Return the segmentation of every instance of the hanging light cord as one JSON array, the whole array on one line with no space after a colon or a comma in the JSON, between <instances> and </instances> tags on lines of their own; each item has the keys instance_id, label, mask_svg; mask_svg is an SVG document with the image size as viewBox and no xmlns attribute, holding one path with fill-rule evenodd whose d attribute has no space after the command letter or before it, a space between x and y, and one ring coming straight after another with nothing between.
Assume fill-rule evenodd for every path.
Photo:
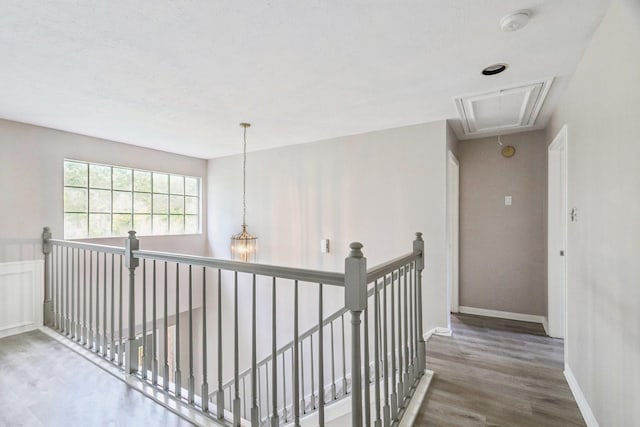
<instances>
[{"instance_id":1,"label":"hanging light cord","mask_svg":"<svg viewBox=\"0 0 640 427\"><path fill-rule=\"evenodd\" d=\"M243 155L243 226L246 226L246 136L247 128L248 127L244 126L244 133L243 138L244 142Z\"/></svg>"}]
</instances>

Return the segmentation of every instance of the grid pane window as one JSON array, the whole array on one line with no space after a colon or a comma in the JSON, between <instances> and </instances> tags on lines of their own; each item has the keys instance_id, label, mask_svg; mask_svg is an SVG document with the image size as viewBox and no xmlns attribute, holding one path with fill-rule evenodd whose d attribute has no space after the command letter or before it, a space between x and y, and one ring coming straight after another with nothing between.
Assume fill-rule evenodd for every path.
<instances>
[{"instance_id":1,"label":"grid pane window","mask_svg":"<svg viewBox=\"0 0 640 427\"><path fill-rule=\"evenodd\" d=\"M198 233L200 220L200 178L186 176L77 161L64 161L64 238L74 238L126 236L128 231L133 229L140 235L145 235Z\"/></svg>"},{"instance_id":2,"label":"grid pane window","mask_svg":"<svg viewBox=\"0 0 640 427\"><path fill-rule=\"evenodd\" d=\"M167 194L169 191L169 184L168 175L154 172L153 175L153 193L160 193Z\"/></svg>"}]
</instances>

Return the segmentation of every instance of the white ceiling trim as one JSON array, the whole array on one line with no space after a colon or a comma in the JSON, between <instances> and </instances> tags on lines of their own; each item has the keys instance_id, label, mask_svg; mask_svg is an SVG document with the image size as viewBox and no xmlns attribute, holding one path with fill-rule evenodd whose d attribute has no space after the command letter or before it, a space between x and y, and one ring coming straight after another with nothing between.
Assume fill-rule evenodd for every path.
<instances>
[{"instance_id":1,"label":"white ceiling trim","mask_svg":"<svg viewBox=\"0 0 640 427\"><path fill-rule=\"evenodd\" d=\"M509 132L531 129L535 126L546 97L552 85L553 77L546 80L479 94L454 97L454 103L457 109L465 137L477 137L502 131Z\"/></svg>"}]
</instances>

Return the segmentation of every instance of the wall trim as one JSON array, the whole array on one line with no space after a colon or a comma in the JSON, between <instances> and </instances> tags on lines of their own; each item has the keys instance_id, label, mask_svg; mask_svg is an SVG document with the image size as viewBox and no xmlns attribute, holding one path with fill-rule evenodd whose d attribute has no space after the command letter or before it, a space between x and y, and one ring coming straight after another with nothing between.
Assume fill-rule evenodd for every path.
<instances>
[{"instance_id":1,"label":"wall trim","mask_svg":"<svg viewBox=\"0 0 640 427\"><path fill-rule=\"evenodd\" d=\"M564 375L571 391L574 397L585 422L588 427L599 427L599 424L580 386L569 365L570 364L565 363Z\"/></svg>"},{"instance_id":2,"label":"wall trim","mask_svg":"<svg viewBox=\"0 0 640 427\"><path fill-rule=\"evenodd\" d=\"M453 333L451 329L443 327L436 327L431 329L423 334L423 338L426 342L427 341L434 335L450 337Z\"/></svg>"},{"instance_id":3,"label":"wall trim","mask_svg":"<svg viewBox=\"0 0 640 427\"><path fill-rule=\"evenodd\" d=\"M460 306L459 311L460 313L505 319L537 323L544 324L545 321L544 316L520 313L502 311L479 308L472 307Z\"/></svg>"},{"instance_id":4,"label":"wall trim","mask_svg":"<svg viewBox=\"0 0 640 427\"><path fill-rule=\"evenodd\" d=\"M550 336L549 333L548 318L546 315L543 319L542 325L544 329L546 335L549 336Z\"/></svg>"},{"instance_id":5,"label":"wall trim","mask_svg":"<svg viewBox=\"0 0 640 427\"><path fill-rule=\"evenodd\" d=\"M44 260L29 260L23 261L0 263L0 338L18 334L39 328L43 323Z\"/></svg>"}]
</instances>

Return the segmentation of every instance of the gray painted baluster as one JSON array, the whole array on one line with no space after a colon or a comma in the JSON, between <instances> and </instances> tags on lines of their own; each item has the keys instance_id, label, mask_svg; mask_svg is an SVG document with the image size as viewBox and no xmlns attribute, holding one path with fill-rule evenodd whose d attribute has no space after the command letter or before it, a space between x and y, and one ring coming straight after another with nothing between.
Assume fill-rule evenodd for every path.
<instances>
[{"instance_id":1,"label":"gray painted baluster","mask_svg":"<svg viewBox=\"0 0 640 427\"><path fill-rule=\"evenodd\" d=\"M286 385L287 384L286 379L285 357L286 351L282 353L282 370L283 392L283 419L285 423L288 421L287 406Z\"/></svg>"},{"instance_id":2,"label":"gray painted baluster","mask_svg":"<svg viewBox=\"0 0 640 427\"><path fill-rule=\"evenodd\" d=\"M154 258L153 263L153 271L152 306L152 317L153 315L152 324L152 384L157 386L158 382L158 366L157 343L157 280L156 261Z\"/></svg>"},{"instance_id":3,"label":"gray painted baluster","mask_svg":"<svg viewBox=\"0 0 640 427\"><path fill-rule=\"evenodd\" d=\"M174 387L174 393L177 398L180 398L182 394L180 360L180 318L179 295L179 263L176 263L176 275L175 298L176 302L175 307L175 341L174 345L175 355Z\"/></svg>"},{"instance_id":4,"label":"gray painted baluster","mask_svg":"<svg viewBox=\"0 0 640 427\"><path fill-rule=\"evenodd\" d=\"M381 427L381 416L380 393L380 334L379 313L378 284L377 280L374 284L374 362L374 376L375 398L375 412L374 427Z\"/></svg>"},{"instance_id":5,"label":"gray painted baluster","mask_svg":"<svg viewBox=\"0 0 640 427\"><path fill-rule=\"evenodd\" d=\"M410 391L409 365L410 361L408 337L409 326L408 317L408 312L409 308L408 301L408 269L406 265L404 268L404 287L403 292L404 298L403 311L404 317L403 321L404 327L404 375L404 392L403 397L409 397Z\"/></svg>"},{"instance_id":6,"label":"gray painted baluster","mask_svg":"<svg viewBox=\"0 0 640 427\"><path fill-rule=\"evenodd\" d=\"M120 255L119 272L119 333L118 335L119 341L116 346L118 353L118 365L124 366L123 350L122 347L124 341L123 330L123 272L122 266L123 264L123 257Z\"/></svg>"},{"instance_id":7,"label":"gray painted baluster","mask_svg":"<svg viewBox=\"0 0 640 427\"><path fill-rule=\"evenodd\" d=\"M364 422L367 427L371 425L371 407L370 385L371 381L370 362L369 337L369 328L368 305L368 297L367 299L367 305L364 310L363 314L364 314L363 320L364 324L364 336L363 340L364 352L363 358L364 368Z\"/></svg>"},{"instance_id":8,"label":"gray painted baluster","mask_svg":"<svg viewBox=\"0 0 640 427\"><path fill-rule=\"evenodd\" d=\"M345 357L346 352L345 337L344 315L341 316L342 340L342 364L343 370L342 387L343 385L342 395L345 396L348 394L347 386L346 365L346 355Z\"/></svg>"},{"instance_id":9,"label":"gray painted baluster","mask_svg":"<svg viewBox=\"0 0 640 427\"><path fill-rule=\"evenodd\" d=\"M301 402L300 402L303 414L306 413L305 391L304 382L304 342L303 340L300 344L300 366L301 382L300 380L301 388Z\"/></svg>"},{"instance_id":10,"label":"gray painted baluster","mask_svg":"<svg viewBox=\"0 0 640 427\"><path fill-rule=\"evenodd\" d=\"M409 289L408 293L409 299L408 309L409 313L409 351L410 355L409 364L409 373L410 383L413 384L415 380L415 369L414 362L415 357L414 338L414 296L413 292L414 280L414 273L413 264L410 264L409 267L410 272L409 277Z\"/></svg>"},{"instance_id":11,"label":"gray painted baluster","mask_svg":"<svg viewBox=\"0 0 640 427\"><path fill-rule=\"evenodd\" d=\"M418 314L417 319L418 343L418 367L419 373L422 377L425 367L425 346L426 344L424 340L422 318L422 272L424 268L425 261L424 248L424 242L422 238L422 233L417 232L413 245L414 251L419 250L422 255L416 262L416 302L417 306L416 310Z\"/></svg>"},{"instance_id":12,"label":"gray painted baluster","mask_svg":"<svg viewBox=\"0 0 640 427\"><path fill-rule=\"evenodd\" d=\"M80 253L80 247L77 251L76 274L76 313L75 318L76 320L75 337L76 342L81 342L82 325L81 322L81 296L80 298L81 290L81 280Z\"/></svg>"},{"instance_id":13,"label":"gray painted baluster","mask_svg":"<svg viewBox=\"0 0 640 427\"><path fill-rule=\"evenodd\" d=\"M66 266L65 283L66 287L65 292L66 301L65 306L65 327L64 329L65 335L70 336L71 325L69 309L69 289L70 285L69 270L69 249L67 246L65 259L66 261Z\"/></svg>"},{"instance_id":14,"label":"gray painted baluster","mask_svg":"<svg viewBox=\"0 0 640 427\"><path fill-rule=\"evenodd\" d=\"M76 262L75 250L72 248L71 255L71 307L70 305L71 313L71 325L70 338L75 339L77 332L77 321L75 309L76 307L76 276L75 272L76 270L75 266Z\"/></svg>"},{"instance_id":15,"label":"gray painted baluster","mask_svg":"<svg viewBox=\"0 0 640 427\"><path fill-rule=\"evenodd\" d=\"M87 253L86 249L83 249L83 284L82 288L83 298L83 307L82 314L83 312L83 317L82 326L83 324L82 333L82 345L86 346L88 342L87 333L88 333L87 324Z\"/></svg>"},{"instance_id":16,"label":"gray painted baluster","mask_svg":"<svg viewBox=\"0 0 640 427\"><path fill-rule=\"evenodd\" d=\"M413 270L412 281L412 302L413 318L412 316L413 331L412 342L414 359L413 357L413 369L414 379L416 379L420 376L418 368L418 350L417 346L418 340L418 334L417 319L418 315L417 308L417 292L416 288L417 280L417 270L414 262L412 266Z\"/></svg>"},{"instance_id":17,"label":"gray painted baluster","mask_svg":"<svg viewBox=\"0 0 640 427\"><path fill-rule=\"evenodd\" d=\"M189 370L188 393L188 403L193 405L195 400L195 385L194 368L193 345L193 312L192 289L192 265L189 265L188 269L189 275L189 293L188 297L189 313Z\"/></svg>"},{"instance_id":18,"label":"gray painted baluster","mask_svg":"<svg viewBox=\"0 0 640 427\"><path fill-rule=\"evenodd\" d=\"M115 255L112 253L111 260L111 300L110 333L110 360L114 362L116 353L115 326ZM104 348L106 353L107 333L107 285L106 252L105 255L105 260L104 279L105 285L103 299L104 308L103 312L104 344ZM120 287L120 296L122 291Z\"/></svg>"},{"instance_id":19,"label":"gray painted baluster","mask_svg":"<svg viewBox=\"0 0 640 427\"><path fill-rule=\"evenodd\" d=\"M292 365L293 369L293 396L294 418L294 426L300 426L300 410L299 403L300 405L299 376L299 344L298 339L299 335L298 328L298 280L294 280L294 330L293 363Z\"/></svg>"},{"instance_id":20,"label":"gray painted baluster","mask_svg":"<svg viewBox=\"0 0 640 427\"><path fill-rule=\"evenodd\" d=\"M90 251L89 256L89 314L88 343L88 348L90 349L94 346L93 339L94 334L93 323L93 251Z\"/></svg>"},{"instance_id":21,"label":"gray painted baluster","mask_svg":"<svg viewBox=\"0 0 640 427\"><path fill-rule=\"evenodd\" d=\"M398 296L397 300L398 316L398 386L397 391L398 409L404 408L404 393L403 370L404 366L402 332L402 278L404 274L404 267L399 268L398 285Z\"/></svg>"},{"instance_id":22,"label":"gray painted baluster","mask_svg":"<svg viewBox=\"0 0 640 427\"><path fill-rule=\"evenodd\" d=\"M258 426L260 423L262 418L261 409L263 407L262 404L261 382L260 370L258 367L257 378L257 380L258 384L257 383L258 393L258 403L257 401L258 407Z\"/></svg>"},{"instance_id":23,"label":"gray painted baluster","mask_svg":"<svg viewBox=\"0 0 640 427\"><path fill-rule=\"evenodd\" d=\"M222 358L223 354L222 343L222 285L221 270L218 268L218 294L217 309L218 313L217 320L217 352L218 374L218 386L216 396L216 417L220 420L224 418L224 394L222 378Z\"/></svg>"},{"instance_id":24,"label":"gray painted baluster","mask_svg":"<svg viewBox=\"0 0 640 427\"><path fill-rule=\"evenodd\" d=\"M238 313L238 273L237 270L234 274L234 374L235 394L233 404L233 426L240 426L241 419L240 412L239 382L239 341L238 332L239 328Z\"/></svg>"},{"instance_id":25,"label":"gray painted baluster","mask_svg":"<svg viewBox=\"0 0 640 427\"><path fill-rule=\"evenodd\" d=\"M143 259L142 278L143 278L142 287L142 351L143 355L142 360L142 378L147 380L147 358L148 354L147 347L147 341L146 324L147 320L146 309L146 259Z\"/></svg>"},{"instance_id":26,"label":"gray painted baluster","mask_svg":"<svg viewBox=\"0 0 640 427\"><path fill-rule=\"evenodd\" d=\"M57 277L56 282L56 306L57 310L56 323L56 329L61 332L62 328L62 277L63 263L62 265L63 255L62 248L58 246L55 247L56 253L56 265L57 263L56 272Z\"/></svg>"},{"instance_id":27,"label":"gray painted baluster","mask_svg":"<svg viewBox=\"0 0 640 427\"><path fill-rule=\"evenodd\" d=\"M104 266L103 271L103 282L104 286L103 291L103 326L102 349L102 353L103 357L107 357L107 254L105 251L103 258L103 262ZM111 352L111 360L113 360L114 351L112 345ZM113 298L112 300L112 313L113 311ZM112 294L113 292L113 281L112 283ZM113 329L112 331L112 342L113 340ZM113 256L112 258L112 266L113 264ZM113 277L113 269L112 271L112 279ZM113 320L113 315L111 317Z\"/></svg>"},{"instance_id":28,"label":"gray painted baluster","mask_svg":"<svg viewBox=\"0 0 640 427\"><path fill-rule=\"evenodd\" d=\"M268 360L265 364L265 380L266 400L267 404L264 406L266 413L266 418L268 421L269 417L269 412L268 414L269 406L269 379L268 375L269 367L269 363ZM262 404L260 401L260 406L262 409ZM262 417L261 420L262 422Z\"/></svg>"},{"instance_id":29,"label":"gray painted baluster","mask_svg":"<svg viewBox=\"0 0 640 427\"><path fill-rule=\"evenodd\" d=\"M56 304L57 294L57 280L56 273L57 275L56 256L56 246L51 245L49 250L50 252L49 258L50 278L50 292L52 316L52 322L49 326L56 329L57 325L57 318L56 320L57 312Z\"/></svg>"},{"instance_id":30,"label":"gray painted baluster","mask_svg":"<svg viewBox=\"0 0 640 427\"><path fill-rule=\"evenodd\" d=\"M71 256L70 266L71 264L70 273L70 295L69 316L70 328L69 326L68 336L72 339L74 338L75 330L74 312L75 310L75 248L72 248L70 258Z\"/></svg>"},{"instance_id":31,"label":"gray painted baluster","mask_svg":"<svg viewBox=\"0 0 640 427\"><path fill-rule=\"evenodd\" d=\"M335 379L335 361L334 344L334 340L333 319L330 323L330 329L331 351L331 360L332 382L332 392L333 400L337 399L337 394Z\"/></svg>"},{"instance_id":32,"label":"gray painted baluster","mask_svg":"<svg viewBox=\"0 0 640 427\"><path fill-rule=\"evenodd\" d=\"M207 325L206 314L207 310L206 299L206 267L202 267L202 273L203 277L202 284L202 353L203 354L202 361L203 380L201 392L201 406L203 411L207 413L209 409L209 391L207 375Z\"/></svg>"},{"instance_id":33,"label":"gray painted baluster","mask_svg":"<svg viewBox=\"0 0 640 427\"><path fill-rule=\"evenodd\" d=\"M397 353L395 322L395 292L394 288L395 282L395 271L391 274L390 293L390 310L391 346L391 394L390 398L391 402L391 419L396 421L398 414L397 390L396 373L396 351ZM401 271L397 270L398 277Z\"/></svg>"},{"instance_id":34,"label":"gray painted baluster","mask_svg":"<svg viewBox=\"0 0 640 427\"><path fill-rule=\"evenodd\" d=\"M257 381L258 375L257 368L256 341L257 337L256 324L256 277L254 273L252 276L252 317L251 360L251 396L252 400L251 413L251 420L252 426L257 427L259 423L259 412L257 390Z\"/></svg>"},{"instance_id":35,"label":"gray painted baluster","mask_svg":"<svg viewBox=\"0 0 640 427\"><path fill-rule=\"evenodd\" d=\"M272 282L272 398L273 396L272 405L271 427L279 427L277 383L277 336L276 309L277 311L276 302L276 277L272 277Z\"/></svg>"},{"instance_id":36,"label":"gray painted baluster","mask_svg":"<svg viewBox=\"0 0 640 427\"><path fill-rule=\"evenodd\" d=\"M63 279L64 269L64 248L58 247L58 285L58 313L58 330L63 332L64 328L64 311L63 313L64 303L63 295L64 289L64 283Z\"/></svg>"},{"instance_id":37,"label":"gray painted baluster","mask_svg":"<svg viewBox=\"0 0 640 427\"><path fill-rule=\"evenodd\" d=\"M242 379L242 383L243 395L242 399L243 411L243 416L246 420L247 417L247 413L246 404L247 401L246 396L246 380L245 382L246 376L243 376Z\"/></svg>"},{"instance_id":38,"label":"gray painted baluster","mask_svg":"<svg viewBox=\"0 0 640 427\"><path fill-rule=\"evenodd\" d=\"M168 362L168 268L166 260L164 263L164 315L163 348L163 360L164 364L163 375L163 390L168 393L169 389L169 372L170 368Z\"/></svg>"},{"instance_id":39,"label":"gray painted baluster","mask_svg":"<svg viewBox=\"0 0 640 427\"><path fill-rule=\"evenodd\" d=\"M318 292L318 383L319 387L318 396L319 426L324 426L325 387L324 386L324 359L323 316L323 284L320 282Z\"/></svg>"},{"instance_id":40,"label":"gray painted baluster","mask_svg":"<svg viewBox=\"0 0 640 427\"><path fill-rule=\"evenodd\" d=\"M388 345L388 341L387 337L388 333L387 306L387 284L388 286L387 275L383 279L383 319L382 323L383 329L382 328L383 350L383 369L384 391L384 396L383 419L385 427L389 427L391 422L389 399L389 374Z\"/></svg>"},{"instance_id":41,"label":"gray painted baluster","mask_svg":"<svg viewBox=\"0 0 640 427\"><path fill-rule=\"evenodd\" d=\"M99 252L96 252L96 268L95 272L96 274L95 278L96 282L96 299L95 304L96 308L95 319L95 329L94 349L97 354L100 350L100 334L99 336L100 328L100 303L99 299L100 291L100 273L99 275L100 256Z\"/></svg>"},{"instance_id":42,"label":"gray painted baluster","mask_svg":"<svg viewBox=\"0 0 640 427\"><path fill-rule=\"evenodd\" d=\"M310 338L310 357L311 371L310 375L311 383L311 409L314 410L316 409L315 387L314 372L314 362L313 339L313 334L311 334L309 338Z\"/></svg>"}]
</instances>

